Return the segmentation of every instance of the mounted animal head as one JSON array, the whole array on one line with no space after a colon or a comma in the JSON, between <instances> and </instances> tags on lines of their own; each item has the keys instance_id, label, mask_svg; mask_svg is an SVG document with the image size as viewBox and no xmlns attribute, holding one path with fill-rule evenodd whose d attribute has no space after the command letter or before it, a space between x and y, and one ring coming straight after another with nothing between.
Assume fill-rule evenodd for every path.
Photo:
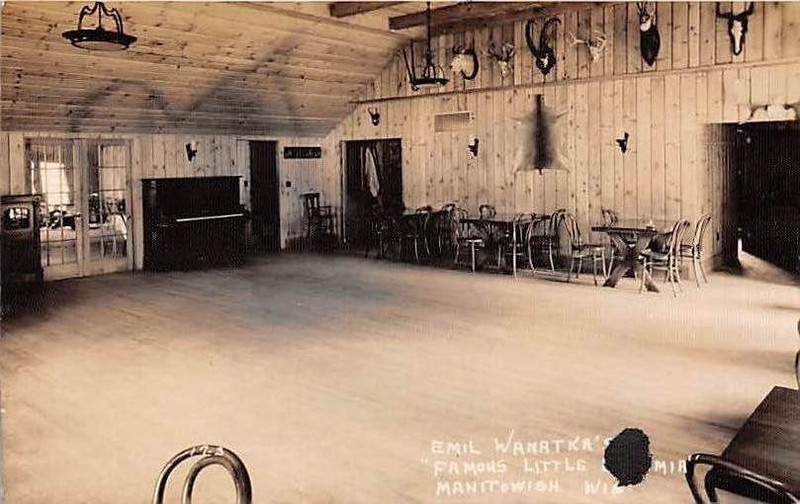
<instances>
[{"instance_id":1,"label":"mounted animal head","mask_svg":"<svg viewBox=\"0 0 800 504\"><path fill-rule=\"evenodd\" d=\"M473 49L460 46L456 46L452 48L453 56L450 65L450 67L453 73L460 73L465 80L474 80L479 70L479 61L477 55Z\"/></svg>"},{"instance_id":2,"label":"mounted animal head","mask_svg":"<svg viewBox=\"0 0 800 504\"><path fill-rule=\"evenodd\" d=\"M551 36L548 32L554 24L559 24L562 22L557 18L549 18L544 24L540 33L538 48L534 43L533 38L533 30L535 26L535 21L531 20L527 21L525 31L526 41L529 48L535 59L535 63L543 75L547 75L556 62L556 54L550 43Z\"/></svg>"},{"instance_id":3,"label":"mounted animal head","mask_svg":"<svg viewBox=\"0 0 800 504\"><path fill-rule=\"evenodd\" d=\"M640 41L640 48L642 57L648 66L652 66L656 61L660 48L660 35L656 23L656 14L647 10L646 2L637 2L637 9L639 17Z\"/></svg>"},{"instance_id":4,"label":"mounted animal head","mask_svg":"<svg viewBox=\"0 0 800 504\"><path fill-rule=\"evenodd\" d=\"M740 55L743 49L745 41L745 35L748 29L748 17L754 13L754 2L750 2L746 10L734 15L733 12L721 13L719 1L716 4L716 16L727 20L727 29L731 45L731 50L734 55Z\"/></svg>"},{"instance_id":5,"label":"mounted animal head","mask_svg":"<svg viewBox=\"0 0 800 504\"><path fill-rule=\"evenodd\" d=\"M570 46L586 45L589 51L591 59L594 62L600 57L607 42L607 39L604 33L599 31L595 30L597 36L593 38L589 38L588 40L578 39L575 35L570 32L567 33L568 37L571 38Z\"/></svg>"},{"instance_id":6,"label":"mounted animal head","mask_svg":"<svg viewBox=\"0 0 800 504\"><path fill-rule=\"evenodd\" d=\"M493 41L486 52L489 58L495 61L499 67L502 78L506 78L513 71L513 57L516 51L512 43L505 43L498 49Z\"/></svg>"},{"instance_id":7,"label":"mounted animal head","mask_svg":"<svg viewBox=\"0 0 800 504\"><path fill-rule=\"evenodd\" d=\"M378 126L380 122L380 114L378 109L376 107L374 111L370 108L366 108L370 116L372 124L375 126Z\"/></svg>"},{"instance_id":8,"label":"mounted animal head","mask_svg":"<svg viewBox=\"0 0 800 504\"><path fill-rule=\"evenodd\" d=\"M192 162L195 157L196 157L198 150L196 141L192 140L191 142L185 144L186 153L188 161Z\"/></svg>"},{"instance_id":9,"label":"mounted animal head","mask_svg":"<svg viewBox=\"0 0 800 504\"><path fill-rule=\"evenodd\" d=\"M473 138L473 139L472 143L468 144L468 149L474 159L475 158L479 155L478 154L479 138Z\"/></svg>"}]
</instances>

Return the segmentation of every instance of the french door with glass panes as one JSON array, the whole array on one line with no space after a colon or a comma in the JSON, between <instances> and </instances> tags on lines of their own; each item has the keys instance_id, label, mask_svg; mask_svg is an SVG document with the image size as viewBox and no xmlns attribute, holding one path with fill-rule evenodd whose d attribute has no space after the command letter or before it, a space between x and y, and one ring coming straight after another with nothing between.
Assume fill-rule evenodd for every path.
<instances>
[{"instance_id":1,"label":"french door with glass panes","mask_svg":"<svg viewBox=\"0 0 800 504\"><path fill-rule=\"evenodd\" d=\"M42 194L40 231L41 243L41 257L45 279L51 280L132 269L132 249L130 227L130 159L128 142L123 140L27 139L26 149L32 192Z\"/></svg>"}]
</instances>

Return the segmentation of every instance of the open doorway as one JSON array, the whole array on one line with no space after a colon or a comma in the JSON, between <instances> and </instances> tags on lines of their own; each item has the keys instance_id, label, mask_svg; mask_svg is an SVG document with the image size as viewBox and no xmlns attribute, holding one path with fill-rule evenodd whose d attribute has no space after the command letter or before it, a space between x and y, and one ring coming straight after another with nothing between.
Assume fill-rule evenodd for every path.
<instances>
[{"instance_id":1,"label":"open doorway","mask_svg":"<svg viewBox=\"0 0 800 504\"><path fill-rule=\"evenodd\" d=\"M277 155L277 141L249 141L250 161L250 196L252 223L253 247L256 252L276 252L280 250L280 194Z\"/></svg>"},{"instance_id":2,"label":"open doorway","mask_svg":"<svg viewBox=\"0 0 800 504\"><path fill-rule=\"evenodd\" d=\"M736 177L735 188L737 235L741 242L741 251L793 273L800 273L800 125L796 122L772 122L750 123L735 126L735 149L734 164Z\"/></svg>"},{"instance_id":3,"label":"open doorway","mask_svg":"<svg viewBox=\"0 0 800 504\"><path fill-rule=\"evenodd\" d=\"M402 139L345 141L344 175L344 238L349 248L357 249L366 248L369 238L369 223L375 216L399 217L405 209L403 198L402 175Z\"/></svg>"}]
</instances>

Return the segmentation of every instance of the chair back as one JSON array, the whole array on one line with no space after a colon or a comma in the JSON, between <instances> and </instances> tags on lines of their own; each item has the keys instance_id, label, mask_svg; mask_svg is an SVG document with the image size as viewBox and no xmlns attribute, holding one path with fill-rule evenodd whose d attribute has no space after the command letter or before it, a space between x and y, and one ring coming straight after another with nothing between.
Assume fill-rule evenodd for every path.
<instances>
[{"instance_id":1,"label":"chair back","mask_svg":"<svg viewBox=\"0 0 800 504\"><path fill-rule=\"evenodd\" d=\"M618 223L619 219L618 215L615 210L610 209L601 207L601 211L604 224L608 225L612 225Z\"/></svg>"},{"instance_id":2,"label":"chair back","mask_svg":"<svg viewBox=\"0 0 800 504\"><path fill-rule=\"evenodd\" d=\"M432 206L428 205L420 207L419 207L414 211L417 213L430 213L433 211Z\"/></svg>"},{"instance_id":3,"label":"chair back","mask_svg":"<svg viewBox=\"0 0 800 504\"><path fill-rule=\"evenodd\" d=\"M689 221L680 218L673 227L668 242L667 253L674 257L678 252L686 229L690 227Z\"/></svg>"},{"instance_id":4,"label":"chair back","mask_svg":"<svg viewBox=\"0 0 800 504\"><path fill-rule=\"evenodd\" d=\"M486 204L482 204L479 208L479 217L482 219L490 219L496 217L496 210L494 206Z\"/></svg>"},{"instance_id":5,"label":"chair back","mask_svg":"<svg viewBox=\"0 0 800 504\"><path fill-rule=\"evenodd\" d=\"M466 224L461 221L468 218L468 212L464 209L456 207L449 213L450 228L452 235L456 240L465 236L467 231L463 228Z\"/></svg>"},{"instance_id":6,"label":"chair back","mask_svg":"<svg viewBox=\"0 0 800 504\"><path fill-rule=\"evenodd\" d=\"M698 504L704 503L695 474L697 465L705 465L710 467L705 478L705 489L709 502L717 502L716 487L714 483L715 477L721 476L734 479L749 484L751 490L757 493L751 497L757 497L759 502L800 503L800 501L782 482L714 455L703 453L693 453L687 459L685 477L694 500Z\"/></svg>"},{"instance_id":7,"label":"chair back","mask_svg":"<svg viewBox=\"0 0 800 504\"><path fill-rule=\"evenodd\" d=\"M252 492L250 478L246 468L240 458L233 452L221 446L207 445L199 445L181 451L166 463L157 480L152 504L163 504L166 487L169 477L173 470L184 461L196 456L201 456L189 470L183 485L182 504L191 504L193 488L197 477L204 468L213 465L221 465L227 470L233 480L237 496L236 504L252 504Z\"/></svg>"},{"instance_id":8,"label":"chair back","mask_svg":"<svg viewBox=\"0 0 800 504\"><path fill-rule=\"evenodd\" d=\"M580 248L582 241L581 231L576 218L572 212L566 211L560 214L560 219L563 224L564 229L566 229L567 235L572 249Z\"/></svg>"},{"instance_id":9,"label":"chair back","mask_svg":"<svg viewBox=\"0 0 800 504\"><path fill-rule=\"evenodd\" d=\"M318 213L320 206L320 193L317 192L313 193L308 193L300 195L303 197L305 210L307 215L312 215Z\"/></svg>"},{"instance_id":10,"label":"chair back","mask_svg":"<svg viewBox=\"0 0 800 504\"><path fill-rule=\"evenodd\" d=\"M441 209L442 211L446 212L450 212L456 208L456 204L454 203L446 203L448 204L443 205Z\"/></svg>"},{"instance_id":11,"label":"chair back","mask_svg":"<svg viewBox=\"0 0 800 504\"><path fill-rule=\"evenodd\" d=\"M711 213L706 213L700 217L696 225L692 243L692 246L699 252L702 248L703 243L705 234L712 217Z\"/></svg>"}]
</instances>

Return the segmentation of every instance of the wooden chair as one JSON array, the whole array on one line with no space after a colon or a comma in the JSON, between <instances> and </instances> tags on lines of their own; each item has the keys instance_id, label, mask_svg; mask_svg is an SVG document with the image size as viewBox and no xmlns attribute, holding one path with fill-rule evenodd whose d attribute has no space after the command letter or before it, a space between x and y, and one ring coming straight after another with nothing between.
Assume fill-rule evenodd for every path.
<instances>
[{"instance_id":1,"label":"wooden chair","mask_svg":"<svg viewBox=\"0 0 800 504\"><path fill-rule=\"evenodd\" d=\"M221 446L207 445L198 445L181 451L166 463L158 477L155 488L152 504L163 504L169 478L174 469L183 462L194 457L200 457L189 469L183 486L182 503L187 504L191 502L195 482L200 472L206 467L213 465L219 465L226 469L233 481L236 494L236 504L252 504L252 489L249 474L241 459L233 452Z\"/></svg>"},{"instance_id":2,"label":"wooden chair","mask_svg":"<svg viewBox=\"0 0 800 504\"><path fill-rule=\"evenodd\" d=\"M712 218L711 214L707 213L700 217L696 224L693 238L691 244L680 244L679 256L681 260L685 258L692 260L694 275L697 287L700 288L700 282L698 272L702 275L704 282L708 283L707 277L702 262L702 250L705 233Z\"/></svg>"},{"instance_id":3,"label":"wooden chair","mask_svg":"<svg viewBox=\"0 0 800 504\"><path fill-rule=\"evenodd\" d=\"M479 208L479 217L482 219L491 219L495 217L497 212L494 206L486 204L482 204Z\"/></svg>"},{"instance_id":4,"label":"wooden chair","mask_svg":"<svg viewBox=\"0 0 800 504\"><path fill-rule=\"evenodd\" d=\"M567 210L563 209L559 209L546 218L534 220L528 228L525 240L527 247L529 265L533 274L536 271L533 260L536 253L548 253L549 261L551 272L555 274L554 255L554 249L557 250L559 246L558 237L558 231L561 220L561 215Z\"/></svg>"},{"instance_id":5,"label":"wooden chair","mask_svg":"<svg viewBox=\"0 0 800 504\"><path fill-rule=\"evenodd\" d=\"M673 295L677 296L676 286L681 290L680 275L679 253L683 234L690 224L687 220L680 219L675 224L669 235L665 249L660 251L649 248L642 252L641 257L643 266L640 281L639 293L643 291L645 283L645 277L651 277L652 270L657 269L665 270L665 281L669 282L673 291Z\"/></svg>"},{"instance_id":6,"label":"wooden chair","mask_svg":"<svg viewBox=\"0 0 800 504\"><path fill-rule=\"evenodd\" d=\"M607 275L605 260L605 245L585 243L582 240L581 231L576 218L571 212L563 212L561 216L562 223L568 234L570 242L570 262L567 279L568 283L574 270L575 272L575 279L579 277L584 259L591 258L593 267L593 276L594 284L598 286L597 277L597 263L600 262L604 279ZM575 270L575 263L577 259L577 270Z\"/></svg>"},{"instance_id":7,"label":"wooden chair","mask_svg":"<svg viewBox=\"0 0 800 504\"><path fill-rule=\"evenodd\" d=\"M705 504L696 482L695 469L697 465L706 465L711 467L705 475L704 486L709 503L718 503L717 489L734 490L736 494L763 502L778 504L800 503L800 499L792 494L782 483L773 479L762 475L714 455L702 453L694 453L687 459L687 471L685 476L691 493L696 504Z\"/></svg>"},{"instance_id":8,"label":"wooden chair","mask_svg":"<svg viewBox=\"0 0 800 504\"><path fill-rule=\"evenodd\" d=\"M446 203L441 209L433 220L432 225L433 232L435 235L435 241L437 245L437 254L441 255L447 249L452 247L454 243L452 232L452 212L456 207L456 203Z\"/></svg>"},{"instance_id":9,"label":"wooden chair","mask_svg":"<svg viewBox=\"0 0 800 504\"><path fill-rule=\"evenodd\" d=\"M532 224L534 215L532 214L519 214L514 217L512 225L515 229L506 229L500 238L498 245L498 267L500 266L501 260L511 258L513 264L514 256L516 256L516 263L519 264L523 259L527 257L527 245L525 239L527 233L528 227ZM516 245L514 242L514 238L512 234L516 229ZM511 272L516 274L516 270Z\"/></svg>"},{"instance_id":10,"label":"wooden chair","mask_svg":"<svg viewBox=\"0 0 800 504\"><path fill-rule=\"evenodd\" d=\"M473 227L462 221L468 217L468 213L463 209L457 208L452 211L452 235L454 239L455 255L454 264L458 264L458 260L462 249L469 250L471 261L471 271L476 272L476 254L478 250L482 250L485 246L485 241L482 237L475 235Z\"/></svg>"},{"instance_id":11,"label":"wooden chair","mask_svg":"<svg viewBox=\"0 0 800 504\"><path fill-rule=\"evenodd\" d=\"M603 207L601 207L601 213L604 224L609 226L617 223L619 219L617 212L614 210ZM616 248L613 243L609 242L609 260L608 271L613 270L613 264L615 259L616 253Z\"/></svg>"},{"instance_id":12,"label":"wooden chair","mask_svg":"<svg viewBox=\"0 0 800 504\"><path fill-rule=\"evenodd\" d=\"M411 216L406 216L402 222L402 226L400 232L400 256L403 257L404 246L407 241L412 241L415 259L419 263L419 245L421 240L428 253L430 253L426 238L426 232L432 209L430 206L424 206L416 209L415 214Z\"/></svg>"},{"instance_id":13,"label":"wooden chair","mask_svg":"<svg viewBox=\"0 0 800 504\"><path fill-rule=\"evenodd\" d=\"M331 205L320 205L320 193L315 192L313 193L305 193L300 195L303 201L306 217L306 239L309 244L316 248L321 240L333 236L334 224L334 217Z\"/></svg>"}]
</instances>

